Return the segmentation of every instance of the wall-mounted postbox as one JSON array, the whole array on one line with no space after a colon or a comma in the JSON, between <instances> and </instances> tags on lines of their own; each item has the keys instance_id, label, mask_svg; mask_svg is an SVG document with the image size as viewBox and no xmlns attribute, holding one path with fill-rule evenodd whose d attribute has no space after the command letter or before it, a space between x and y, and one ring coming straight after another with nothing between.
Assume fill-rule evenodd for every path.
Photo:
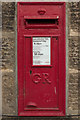
<instances>
[{"instance_id":1,"label":"wall-mounted postbox","mask_svg":"<svg viewBox=\"0 0 80 120\"><path fill-rule=\"evenodd\" d=\"M63 2L19 2L18 5L18 56L18 115L21 116L64 116L65 114L65 3Z\"/></svg>"}]
</instances>

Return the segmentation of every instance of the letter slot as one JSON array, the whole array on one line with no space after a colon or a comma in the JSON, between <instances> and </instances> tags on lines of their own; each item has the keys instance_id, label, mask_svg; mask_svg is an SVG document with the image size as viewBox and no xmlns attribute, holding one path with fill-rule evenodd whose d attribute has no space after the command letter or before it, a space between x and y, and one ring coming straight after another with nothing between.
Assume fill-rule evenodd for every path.
<instances>
[{"instance_id":1,"label":"letter slot","mask_svg":"<svg viewBox=\"0 0 80 120\"><path fill-rule=\"evenodd\" d=\"M31 28L51 28L58 29L59 23L59 16L55 15L57 16L47 17L33 17L31 18L24 16L24 24L26 29Z\"/></svg>"}]
</instances>

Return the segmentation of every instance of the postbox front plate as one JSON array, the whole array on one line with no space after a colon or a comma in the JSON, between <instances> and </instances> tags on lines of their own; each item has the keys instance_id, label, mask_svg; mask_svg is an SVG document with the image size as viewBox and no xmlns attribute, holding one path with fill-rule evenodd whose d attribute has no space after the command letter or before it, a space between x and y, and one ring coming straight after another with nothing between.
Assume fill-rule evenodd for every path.
<instances>
[{"instance_id":1,"label":"postbox front plate","mask_svg":"<svg viewBox=\"0 0 80 120\"><path fill-rule=\"evenodd\" d=\"M37 2L39 3L34 2L28 3L30 2L19 2L18 5L18 115L21 116L64 116L65 114L65 3L63 2L42 2Z\"/></svg>"}]
</instances>

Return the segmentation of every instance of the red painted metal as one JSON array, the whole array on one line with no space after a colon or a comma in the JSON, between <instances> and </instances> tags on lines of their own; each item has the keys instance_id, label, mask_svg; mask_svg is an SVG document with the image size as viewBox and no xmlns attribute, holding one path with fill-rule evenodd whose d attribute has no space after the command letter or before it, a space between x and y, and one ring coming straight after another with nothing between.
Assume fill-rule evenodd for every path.
<instances>
[{"instance_id":1,"label":"red painted metal","mask_svg":"<svg viewBox=\"0 0 80 120\"><path fill-rule=\"evenodd\" d=\"M18 2L18 32L18 40L17 45L18 49L17 50L18 56L17 60L18 68L18 115L21 116L65 116L65 79L66 77L65 72L66 70L65 63L65 16L66 11L65 10L65 3L63 2ZM50 45L51 53L51 64L49 65L33 65L33 44L32 46L33 37L50 37L51 39L51 47Z\"/></svg>"}]
</instances>

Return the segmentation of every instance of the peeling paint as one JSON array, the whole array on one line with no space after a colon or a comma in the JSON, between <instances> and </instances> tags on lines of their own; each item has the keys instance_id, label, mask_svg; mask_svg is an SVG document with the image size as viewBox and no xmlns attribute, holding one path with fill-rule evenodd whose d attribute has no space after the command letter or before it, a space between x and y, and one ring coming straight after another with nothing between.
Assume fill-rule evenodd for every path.
<instances>
[{"instance_id":1,"label":"peeling paint","mask_svg":"<svg viewBox=\"0 0 80 120\"><path fill-rule=\"evenodd\" d=\"M54 87L55 95L56 93L56 87Z\"/></svg>"}]
</instances>

